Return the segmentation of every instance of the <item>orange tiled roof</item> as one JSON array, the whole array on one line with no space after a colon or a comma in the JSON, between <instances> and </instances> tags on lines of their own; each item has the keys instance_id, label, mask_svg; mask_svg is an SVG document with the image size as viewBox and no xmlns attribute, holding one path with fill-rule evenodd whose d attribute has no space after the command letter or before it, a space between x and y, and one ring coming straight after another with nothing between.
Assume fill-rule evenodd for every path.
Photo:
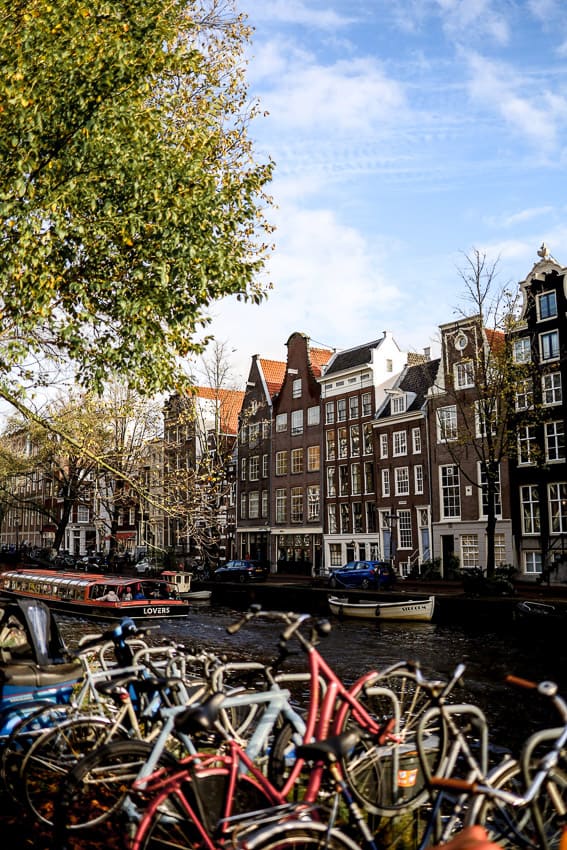
<instances>
[{"instance_id":1,"label":"orange tiled roof","mask_svg":"<svg viewBox=\"0 0 567 850\"><path fill-rule=\"evenodd\" d=\"M502 349L505 341L505 334L501 331L490 329L485 329L485 333L487 338L488 344L491 350L497 352Z\"/></svg>"},{"instance_id":2,"label":"orange tiled roof","mask_svg":"<svg viewBox=\"0 0 567 850\"><path fill-rule=\"evenodd\" d=\"M321 376L321 367L328 363L328 362L335 352L323 349L311 348L309 349L312 371L315 376Z\"/></svg>"},{"instance_id":3,"label":"orange tiled roof","mask_svg":"<svg viewBox=\"0 0 567 850\"><path fill-rule=\"evenodd\" d=\"M195 388L197 397L204 399L216 401L220 401L220 422L222 433L237 435L238 431L238 419L244 398L244 391L239 391L220 388L202 387L200 386Z\"/></svg>"},{"instance_id":4,"label":"orange tiled roof","mask_svg":"<svg viewBox=\"0 0 567 850\"><path fill-rule=\"evenodd\" d=\"M270 397L274 396L281 388L285 376L286 368L286 363L277 361L260 358L259 361L268 389Z\"/></svg>"}]
</instances>

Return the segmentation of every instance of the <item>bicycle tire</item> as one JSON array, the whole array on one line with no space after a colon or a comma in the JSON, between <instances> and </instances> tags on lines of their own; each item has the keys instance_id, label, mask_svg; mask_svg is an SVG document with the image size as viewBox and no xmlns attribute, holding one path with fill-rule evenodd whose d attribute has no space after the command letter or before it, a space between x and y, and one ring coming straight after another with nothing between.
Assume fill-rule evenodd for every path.
<instances>
[{"instance_id":1,"label":"bicycle tire","mask_svg":"<svg viewBox=\"0 0 567 850\"><path fill-rule=\"evenodd\" d=\"M352 751L343 759L343 769L350 788L358 803L371 814L386 817L396 816L419 807L427 800L429 794L424 773L420 764L416 742L416 732L420 717L431 704L429 693L418 684L416 676L410 671L401 669L379 677L355 697L381 726L394 716L394 702L387 692L393 693L399 705L400 717L400 727L397 731L397 741L391 740L379 745L363 736ZM428 760L431 773L435 772L443 757L446 746L446 731L440 720L426 732L428 743ZM350 708L345 713L340 731L361 727ZM393 774L395 769L394 754L397 758L397 780L395 784ZM387 689L384 694L377 689Z\"/></svg>"},{"instance_id":2,"label":"bicycle tire","mask_svg":"<svg viewBox=\"0 0 567 850\"><path fill-rule=\"evenodd\" d=\"M132 783L153 751L153 744L142 740L116 740L103 745L79 761L68 774L57 797L54 815L54 847L65 847L68 833L97 826L103 823L121 808L123 802L130 790ZM177 765L177 760L167 752L163 752L158 761L158 766L173 768Z\"/></svg>"},{"instance_id":3,"label":"bicycle tire","mask_svg":"<svg viewBox=\"0 0 567 850\"><path fill-rule=\"evenodd\" d=\"M247 850L292 850L355 850L360 850L360 845L356 843L348 836L335 827L330 828L328 824L313 821L309 823L295 821L287 822L277 821L264 828L260 823L257 828L251 832L247 831L243 842L239 840L238 836L233 837L232 846L235 850L245 846Z\"/></svg>"},{"instance_id":4,"label":"bicycle tire","mask_svg":"<svg viewBox=\"0 0 567 850\"><path fill-rule=\"evenodd\" d=\"M490 840L496 842L505 850L521 847L537 850L559 850L565 819L564 813L567 800L567 772L561 767L555 767L550 770L549 774L533 806L515 807L485 795L474 796L468 809L464 825L479 824L485 827ZM514 760L492 773L489 779L489 784L496 789L513 791L519 794L525 793L526 783L520 765ZM539 829L543 829L543 844ZM560 803L558 811L556 803L557 799Z\"/></svg>"},{"instance_id":5,"label":"bicycle tire","mask_svg":"<svg viewBox=\"0 0 567 850\"><path fill-rule=\"evenodd\" d=\"M21 769L21 781L24 794L23 799L24 804L41 823L48 826L53 826L53 813L56 799L63 779L81 758L89 753L102 742L113 724L108 718L98 717L73 718L44 732L40 737L36 739L24 757ZM119 727L113 734L126 736L126 730Z\"/></svg>"},{"instance_id":6,"label":"bicycle tire","mask_svg":"<svg viewBox=\"0 0 567 850\"><path fill-rule=\"evenodd\" d=\"M26 754L38 736L43 734L55 722L60 722L76 709L71 704L56 704L52 702L46 702L20 719L7 738L2 744L0 762L0 776L4 789L15 802L19 803L22 798L21 767Z\"/></svg>"},{"instance_id":7,"label":"bicycle tire","mask_svg":"<svg viewBox=\"0 0 567 850\"><path fill-rule=\"evenodd\" d=\"M174 788L159 794L151 800L145 811L132 844L132 850L177 850L201 846L204 832L209 837L218 836L218 824L225 815L231 775L228 768L219 767L196 770L194 779L183 771L187 778ZM240 775L231 800L229 817L273 807L275 801L252 779L245 775ZM193 791L195 784L199 787L199 795Z\"/></svg>"}]
</instances>

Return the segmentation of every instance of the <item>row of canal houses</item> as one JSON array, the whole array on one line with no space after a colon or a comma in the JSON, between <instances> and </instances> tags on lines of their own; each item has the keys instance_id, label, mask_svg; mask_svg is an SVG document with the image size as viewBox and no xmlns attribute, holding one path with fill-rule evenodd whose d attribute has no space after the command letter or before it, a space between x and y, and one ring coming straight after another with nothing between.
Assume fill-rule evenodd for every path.
<instances>
[{"instance_id":1,"label":"row of canal houses","mask_svg":"<svg viewBox=\"0 0 567 850\"><path fill-rule=\"evenodd\" d=\"M253 356L245 390L238 435L235 555L268 561L277 571L320 574L353 559L390 559L402 576L438 559L443 575L455 568L485 567L487 560L487 493L473 427L469 432L469 445L463 445L464 418L470 427L479 395L473 369L483 346L489 351L509 342L515 363L529 365L526 378L513 389L518 420L513 448L500 462L496 481L494 547L496 565L513 565L521 577L561 582L566 577L567 473L565 458L565 409L562 394L566 365L567 273L542 245L538 260L521 286L522 312L507 341L502 333L483 328L477 315L440 326L440 357L402 351L389 331L372 341L339 352L313 347L305 333L295 332L288 338L286 363ZM521 412L537 406L539 417L521 418ZM452 442L460 444L458 460Z\"/></svg>"}]
</instances>

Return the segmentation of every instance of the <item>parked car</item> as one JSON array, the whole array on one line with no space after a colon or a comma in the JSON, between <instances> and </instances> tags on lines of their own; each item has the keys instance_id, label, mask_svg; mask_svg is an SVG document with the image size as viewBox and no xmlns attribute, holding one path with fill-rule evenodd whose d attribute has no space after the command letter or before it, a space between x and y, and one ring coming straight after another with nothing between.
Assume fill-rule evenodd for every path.
<instances>
[{"instance_id":1,"label":"parked car","mask_svg":"<svg viewBox=\"0 0 567 850\"><path fill-rule=\"evenodd\" d=\"M156 574L160 568L156 562L151 560L147 558L145 558L135 563L134 568L135 572L139 575L149 575Z\"/></svg>"},{"instance_id":2,"label":"parked car","mask_svg":"<svg viewBox=\"0 0 567 850\"><path fill-rule=\"evenodd\" d=\"M358 560L350 562L338 569L334 569L329 579L329 585L334 588L341 587L347 588L378 589L389 589L394 585L396 578L395 572L389 563L371 560Z\"/></svg>"},{"instance_id":3,"label":"parked car","mask_svg":"<svg viewBox=\"0 0 567 850\"><path fill-rule=\"evenodd\" d=\"M267 567L258 561L250 560L231 560L215 570L213 574L214 580L222 580L243 582L253 580L261 580L265 579L268 573Z\"/></svg>"}]
</instances>

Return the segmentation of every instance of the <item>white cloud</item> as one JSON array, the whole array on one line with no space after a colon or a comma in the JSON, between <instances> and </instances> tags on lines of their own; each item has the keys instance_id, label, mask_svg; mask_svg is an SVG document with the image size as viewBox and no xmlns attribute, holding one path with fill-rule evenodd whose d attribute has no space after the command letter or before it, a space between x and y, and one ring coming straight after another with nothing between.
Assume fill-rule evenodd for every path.
<instances>
[{"instance_id":1,"label":"white cloud","mask_svg":"<svg viewBox=\"0 0 567 850\"><path fill-rule=\"evenodd\" d=\"M557 144L557 121L561 116L556 112L549 112L548 103L556 97L548 92L541 92L537 99L521 93L523 81L520 74L504 64L491 61L474 52L465 53L470 72L468 87L472 98L497 111L512 128L522 133L523 137L544 150L549 150ZM564 108L565 103L563 98L559 98Z\"/></svg>"},{"instance_id":2,"label":"white cloud","mask_svg":"<svg viewBox=\"0 0 567 850\"><path fill-rule=\"evenodd\" d=\"M554 209L552 206L542 206L523 209L505 216L498 217L494 216L489 216L485 219L487 223L494 227L509 228L516 226L540 217L550 215Z\"/></svg>"},{"instance_id":3,"label":"white cloud","mask_svg":"<svg viewBox=\"0 0 567 850\"><path fill-rule=\"evenodd\" d=\"M488 37L498 45L504 45L508 43L510 34L508 23L501 13L494 9L492 0L436 0L441 14L444 28L448 36L460 40L464 34L469 38L473 35Z\"/></svg>"},{"instance_id":4,"label":"white cloud","mask_svg":"<svg viewBox=\"0 0 567 850\"><path fill-rule=\"evenodd\" d=\"M332 65L324 66L315 64L291 65L284 77L279 77L277 86L262 96L262 101L268 110L273 122L288 131L307 130L333 133L367 131L379 122L394 123L399 117L399 112L405 108L405 96L403 88L397 81L388 78L373 59L359 58L351 61L341 60Z\"/></svg>"},{"instance_id":5,"label":"white cloud","mask_svg":"<svg viewBox=\"0 0 567 850\"><path fill-rule=\"evenodd\" d=\"M349 24L353 19L338 13L334 10L329 8L316 9L300 0L270 0L266 2L255 0L252 16L252 0L245 4L250 7L250 17L258 21L272 21L287 24L295 24L306 25L325 30L336 30Z\"/></svg>"}]
</instances>

